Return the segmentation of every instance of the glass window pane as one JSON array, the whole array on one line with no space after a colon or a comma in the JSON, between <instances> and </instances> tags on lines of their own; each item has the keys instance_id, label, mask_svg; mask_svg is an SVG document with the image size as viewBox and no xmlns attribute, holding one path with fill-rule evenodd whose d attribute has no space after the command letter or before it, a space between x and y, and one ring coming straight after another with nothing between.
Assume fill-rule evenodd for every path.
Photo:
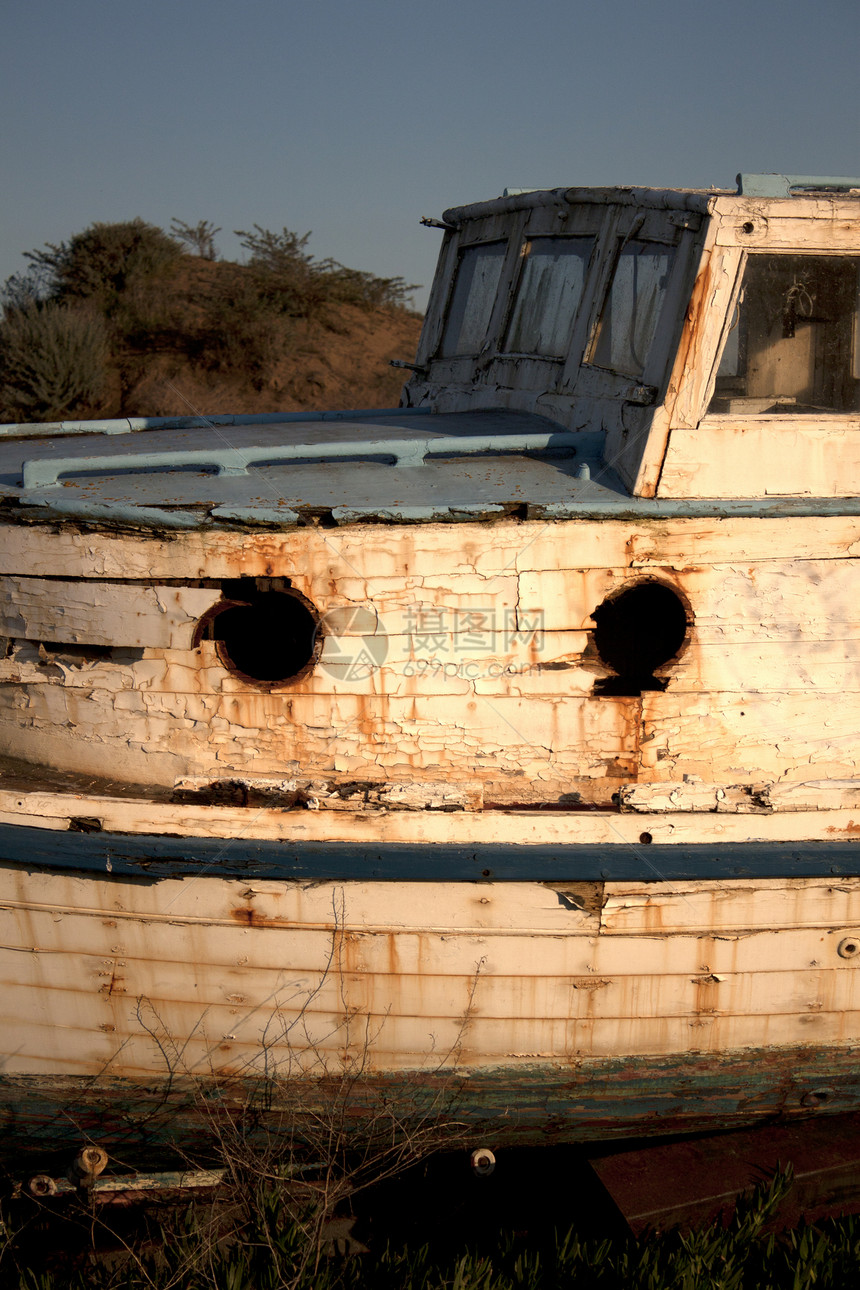
<instances>
[{"instance_id":1,"label":"glass window pane","mask_svg":"<svg viewBox=\"0 0 860 1290\"><path fill-rule=\"evenodd\" d=\"M858 367L858 296L860 292L860 257L751 254L747 263L738 304L723 351L709 412L784 413L860 411L860 371Z\"/></svg>"},{"instance_id":2,"label":"glass window pane","mask_svg":"<svg viewBox=\"0 0 860 1290\"><path fill-rule=\"evenodd\" d=\"M616 265L608 296L599 322L597 336L589 362L637 378L643 376L652 340L656 331L676 248L667 245L632 240L623 244Z\"/></svg>"},{"instance_id":3,"label":"glass window pane","mask_svg":"<svg viewBox=\"0 0 860 1290\"><path fill-rule=\"evenodd\" d=\"M478 352L485 339L507 247L507 242L498 242L467 248L461 253L449 306L440 352L443 357L473 354Z\"/></svg>"},{"instance_id":4,"label":"glass window pane","mask_svg":"<svg viewBox=\"0 0 860 1290\"><path fill-rule=\"evenodd\" d=\"M575 318L582 296L585 276L594 241L592 237L547 236L528 240L524 248L524 261L505 345L506 351L560 358L566 357Z\"/></svg>"}]
</instances>

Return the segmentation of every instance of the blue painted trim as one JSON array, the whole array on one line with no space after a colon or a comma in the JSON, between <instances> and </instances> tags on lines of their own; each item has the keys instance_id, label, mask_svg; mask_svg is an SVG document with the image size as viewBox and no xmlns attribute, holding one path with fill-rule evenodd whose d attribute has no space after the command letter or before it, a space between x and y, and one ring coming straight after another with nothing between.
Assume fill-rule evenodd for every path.
<instances>
[{"instance_id":1,"label":"blue painted trim","mask_svg":"<svg viewBox=\"0 0 860 1290\"><path fill-rule=\"evenodd\" d=\"M580 494L558 503L528 503L528 519L556 519L579 518L644 520L715 518L771 518L860 515L860 497L830 498L799 498L777 497L738 499L650 499L618 495L595 498Z\"/></svg>"},{"instance_id":2,"label":"blue painted trim","mask_svg":"<svg viewBox=\"0 0 860 1290\"><path fill-rule=\"evenodd\" d=\"M570 844L557 846L502 844L382 844L299 842L60 831L3 824L0 828L0 861L34 870L71 870L103 877L107 874L150 880L191 876L337 881L524 882L708 880L860 876L860 845L857 841L672 845L662 844Z\"/></svg>"},{"instance_id":3,"label":"blue painted trim","mask_svg":"<svg viewBox=\"0 0 860 1290\"><path fill-rule=\"evenodd\" d=\"M849 192L860 188L860 178L840 176L815 176L785 175L777 173L741 173L736 176L737 194L749 197L763 197L784 198L791 197L794 192L835 191Z\"/></svg>"},{"instance_id":4,"label":"blue painted trim","mask_svg":"<svg viewBox=\"0 0 860 1290\"><path fill-rule=\"evenodd\" d=\"M816 518L860 515L860 498L782 499L723 501L658 501L617 496L596 498L578 490L589 490L593 482L575 481L577 491L570 500L551 504L527 503L527 520L627 520L631 521L742 518ZM214 528L221 521L273 525L287 530L304 522L300 514L287 505L281 510L263 505L199 507L195 510L170 510L127 503L98 503L85 498L66 498L37 493L21 494L22 505L40 509L39 518L74 518L95 523L179 529ZM475 514L466 514L463 507L448 507L444 503L422 507L380 507L369 503L333 508L331 517L339 524L396 520L404 523L469 522L493 512L497 504L490 501L475 504Z\"/></svg>"}]
</instances>

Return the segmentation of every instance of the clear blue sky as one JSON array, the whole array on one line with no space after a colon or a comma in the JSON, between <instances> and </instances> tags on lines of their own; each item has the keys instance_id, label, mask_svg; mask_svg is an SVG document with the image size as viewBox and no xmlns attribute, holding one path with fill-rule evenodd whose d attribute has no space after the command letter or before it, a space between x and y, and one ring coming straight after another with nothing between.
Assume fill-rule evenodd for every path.
<instances>
[{"instance_id":1,"label":"clear blue sky","mask_svg":"<svg viewBox=\"0 0 860 1290\"><path fill-rule=\"evenodd\" d=\"M530 5L506 0L204 0L6 0L0 31L2 214L0 221L0 280L25 267L21 252L66 237L94 222L141 217L167 228L172 217L222 225L217 244L228 259L241 256L235 228L312 230L310 250L353 267L429 285L440 238L417 222L454 204L496 196L506 187L629 183L677 186L731 186L738 170L851 175L860 173L860 2L851 0L534 0Z\"/></svg>"}]
</instances>

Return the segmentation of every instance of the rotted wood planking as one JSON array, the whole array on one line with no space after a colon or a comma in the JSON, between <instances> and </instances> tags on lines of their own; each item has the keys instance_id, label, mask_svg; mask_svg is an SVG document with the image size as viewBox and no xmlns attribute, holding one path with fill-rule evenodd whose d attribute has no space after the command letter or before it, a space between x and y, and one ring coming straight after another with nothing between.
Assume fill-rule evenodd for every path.
<instances>
[{"instance_id":1,"label":"rotted wood planking","mask_svg":"<svg viewBox=\"0 0 860 1290\"><path fill-rule=\"evenodd\" d=\"M729 784L717 784L694 781L627 785L619 792L621 810L648 813L675 813L681 811L728 813L758 813L775 811L788 812L818 810L860 809L860 784L855 780L798 780L779 783L769 782Z\"/></svg>"},{"instance_id":2,"label":"rotted wood planking","mask_svg":"<svg viewBox=\"0 0 860 1290\"><path fill-rule=\"evenodd\" d=\"M539 799L541 783L567 782L571 791L587 792L633 780L677 781L687 774L715 782L856 778L858 759L857 723L849 692L834 703L834 664L825 662L821 688L811 653L798 668L795 687L787 692L756 686L742 653L720 665L722 689L671 681L666 691L627 697L569 693L550 672L551 684L540 686L542 674L481 679L430 673L404 678L401 691L390 693L385 672L332 694L338 682L328 677L272 692L206 692L207 670L155 658L124 665L99 665L65 674L71 684L19 682L0 686L0 751L59 768L169 785L179 776L241 773L252 754L256 773L439 779L442 766L454 781L475 775L484 782L531 782Z\"/></svg>"},{"instance_id":3,"label":"rotted wood planking","mask_svg":"<svg viewBox=\"0 0 860 1290\"><path fill-rule=\"evenodd\" d=\"M625 779L635 776L635 725L621 704L599 704L590 699L501 699L488 703L469 693L444 693L437 699L439 711L423 711L417 696L256 693L237 698L90 686L83 690L42 685L0 688L0 751L38 763L139 781L172 784L177 777L247 768L251 757L258 773L342 774L372 779L382 774L413 781L419 773L438 780L442 765L453 778L462 780L482 764L495 779L604 779L609 766L620 766Z\"/></svg>"},{"instance_id":4,"label":"rotted wood planking","mask_svg":"<svg viewBox=\"0 0 860 1290\"><path fill-rule=\"evenodd\" d=\"M563 626L577 631L604 596L618 589L619 580L646 576L697 575L705 584L726 566L735 579L774 561L785 567L772 575L771 588L820 576L823 566L839 577L835 562L860 553L860 516L792 518L792 549L787 558L785 520L768 518L667 518L650 522L583 521L502 522L487 526L427 526L399 531L400 556L391 550L390 530L362 528L360 542L349 529L329 539L318 532L282 533L275 563L267 535L249 535L240 550L229 551L231 534L205 534L209 550L196 550L199 534L176 534L168 544L143 537L136 541L113 539L128 559L126 591L108 576L103 594L97 558L82 568L81 556L58 535L53 564L62 568L65 577L86 579L90 604L96 594L117 597L117 610L138 612L136 598L156 592L158 578L200 578L198 561L211 562L208 577L291 576L295 585L323 614L355 604L377 609L382 634L405 635L409 614L424 606L441 606L467 612L543 609L560 578L565 599L581 606ZM48 578L15 578L11 591L62 606L64 596L79 598ZM158 593L164 598L174 592L181 627L190 614L217 600L218 594L191 587L170 588ZM5 560L11 565L38 559L38 544L17 541L35 534L15 529L3 533ZM160 568L144 572L136 568L141 554ZM98 545L110 548L103 535ZM166 609L153 605L161 617Z\"/></svg>"},{"instance_id":5,"label":"rotted wood planking","mask_svg":"<svg viewBox=\"0 0 860 1290\"><path fill-rule=\"evenodd\" d=\"M13 575L143 581L251 576L296 576L296 587L325 609L330 579L401 579L410 590L408 579L444 579L459 573L486 579L528 570L634 568L647 564L683 569L690 566L692 552L697 566L734 561L785 560L785 519L753 516L707 519L678 516L656 519L499 521L492 524L421 525L399 530L397 544L391 542L391 527L369 524L337 530L300 529L277 532L179 532L166 535L79 532L72 527L0 525L0 544L6 573ZM792 559L829 559L860 553L860 516L816 516L792 518Z\"/></svg>"},{"instance_id":6,"label":"rotted wood planking","mask_svg":"<svg viewBox=\"0 0 860 1290\"><path fill-rule=\"evenodd\" d=\"M514 841L522 848L585 845L619 846L764 843L855 839L858 827L856 806L831 804L825 809L806 809L747 811L679 808L663 811L658 788L654 787L655 809L650 813L639 806L626 811L542 811L445 809L442 787L457 797L457 784L440 785L440 809L411 809L409 804L328 807L322 795L311 810L300 804L292 808L155 803L144 798L0 790L0 819L7 824L66 832L82 819L91 822L91 827L124 836L168 834L177 837L230 840L231 853L238 842L263 840L316 843L350 841L357 844L506 845ZM461 786L457 806L468 807L470 786ZM520 861L526 869L530 863L526 850ZM715 801L720 789L709 790ZM33 845L38 846L38 830L33 836Z\"/></svg>"},{"instance_id":7,"label":"rotted wood planking","mask_svg":"<svg viewBox=\"0 0 860 1290\"><path fill-rule=\"evenodd\" d=\"M167 648L190 648L198 620L219 598L219 592L200 588L135 585L102 581L9 577L0 577L0 635L39 641L124 647L153 646Z\"/></svg>"},{"instance_id":8,"label":"rotted wood planking","mask_svg":"<svg viewBox=\"0 0 860 1290\"><path fill-rule=\"evenodd\" d=\"M387 653L382 667L357 678L333 659L331 643L312 674L269 693L227 673L209 641L198 651L148 648L139 660L45 658L19 646L0 666L1 748L38 762L166 784L178 776L231 771L253 755L258 771L433 777L444 760L458 776L534 783L536 800L553 800L550 785L566 781L590 800L608 800L620 780L698 775L707 780L801 778L811 764L824 778L854 777L857 761L848 702L834 710L831 696L854 694L860 685L853 560L860 520L792 521L803 557L784 560L784 522L763 520L673 521L633 529L613 523L462 526L455 554L448 525L411 531L398 557L372 528L359 548L350 534L339 570L332 563L329 536L307 532L280 535L284 548L301 541L311 558L297 585L327 612L371 605ZM589 651L589 623L598 604L639 577L675 585L690 604L690 640L679 659L664 670L670 688L631 699L594 695L594 682L608 673ZM32 625L53 640L63 631L64 614L52 625L47 600L69 603L74 632L100 643L115 635L140 642L149 633L187 640L193 629L192 612L212 605L216 591L88 580L86 592L62 580L15 577ZM293 560L272 561L270 535L248 538L242 561L256 545L271 576L285 575ZM90 538L91 578L101 552L119 543L133 568L137 553L125 539ZM168 546L171 560L190 543L189 560L202 535L180 535ZM216 568L233 535L207 535ZM441 632L423 631L418 615L436 612ZM141 541L157 567L164 543ZM483 638L470 640L471 614L480 615ZM380 559L379 600L369 565ZM453 633L443 614L463 627Z\"/></svg>"}]
</instances>

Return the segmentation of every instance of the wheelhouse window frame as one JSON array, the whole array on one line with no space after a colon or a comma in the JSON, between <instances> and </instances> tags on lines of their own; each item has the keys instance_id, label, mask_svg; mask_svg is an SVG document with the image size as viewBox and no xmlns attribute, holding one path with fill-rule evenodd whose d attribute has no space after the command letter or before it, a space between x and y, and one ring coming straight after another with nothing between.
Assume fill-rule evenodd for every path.
<instances>
[{"instance_id":1,"label":"wheelhouse window frame","mask_svg":"<svg viewBox=\"0 0 860 1290\"><path fill-rule=\"evenodd\" d=\"M598 243L598 232L553 231L544 232L524 232L518 255L518 270L512 285L511 299L499 345L499 356L506 358L522 357L547 361L565 365L569 360L572 343L583 306L588 306L588 288ZM534 312L530 323L524 316L528 294L532 292L537 299L547 294L541 291L540 281L533 282L534 275L530 271L537 257L533 258L534 247L543 249L550 244L579 243L588 254L570 257L583 266L574 301L567 304L568 319L562 320L564 304L560 298L554 311L546 309ZM536 340L534 345L513 343L520 338L528 342L528 327L534 333L537 327L548 323L553 328L556 342L551 353ZM515 329L520 325L526 335L514 336Z\"/></svg>"},{"instance_id":2,"label":"wheelhouse window frame","mask_svg":"<svg viewBox=\"0 0 860 1290\"><path fill-rule=\"evenodd\" d=\"M716 194L710 202L698 267L683 332L673 360L659 434L652 434L635 482L637 488L655 487L656 496L696 498L843 498L860 496L860 408L812 408L771 397L737 398L728 406L714 404L717 374L731 336L748 263L754 255L858 260L857 197L828 198L826 211L817 195L751 200L740 195Z\"/></svg>"},{"instance_id":3,"label":"wheelhouse window frame","mask_svg":"<svg viewBox=\"0 0 860 1290\"><path fill-rule=\"evenodd\" d=\"M491 329L510 247L509 237L499 236L460 245L457 249L457 257L444 310L442 326L436 356L443 361L477 357L483 350L491 336ZM490 276L492 282L491 293L484 287L484 293L489 306L482 314L486 318L482 328L479 316L467 333L468 343L461 341L460 337L468 325L468 310L480 304L480 297L472 300L480 252L492 251L487 260L498 266ZM451 336L452 325L457 317L454 311L458 296L462 295L462 305L455 335ZM475 266L467 281L464 272L464 266L474 260Z\"/></svg>"},{"instance_id":4,"label":"wheelhouse window frame","mask_svg":"<svg viewBox=\"0 0 860 1290\"><path fill-rule=\"evenodd\" d=\"M741 256L730 308L716 349L704 417L795 417L824 416L830 419L860 416L860 251L852 253L818 248L758 247ZM843 308L837 298L824 298L823 290L827 273L838 279L840 267L848 262L854 269L854 281L845 273ZM809 381L806 388L801 388L804 364ZM810 270L804 273L804 262L809 262Z\"/></svg>"},{"instance_id":5,"label":"wheelhouse window frame","mask_svg":"<svg viewBox=\"0 0 860 1290\"><path fill-rule=\"evenodd\" d=\"M624 236L616 236L616 243L607 259L606 274L595 310L593 323L582 361L582 367L609 374L628 384L635 383L662 385L671 344L671 337L679 332L682 320L678 316L680 282L687 277L687 265L679 232L667 224L664 229L645 232L633 226ZM611 322L612 295L629 247L647 248L651 246L662 249L669 253L669 261L663 272L663 281L655 314L648 328L647 341L641 362L625 367L611 364L610 357L598 353L606 335L606 324ZM632 265L635 282L636 266L635 260Z\"/></svg>"}]
</instances>

